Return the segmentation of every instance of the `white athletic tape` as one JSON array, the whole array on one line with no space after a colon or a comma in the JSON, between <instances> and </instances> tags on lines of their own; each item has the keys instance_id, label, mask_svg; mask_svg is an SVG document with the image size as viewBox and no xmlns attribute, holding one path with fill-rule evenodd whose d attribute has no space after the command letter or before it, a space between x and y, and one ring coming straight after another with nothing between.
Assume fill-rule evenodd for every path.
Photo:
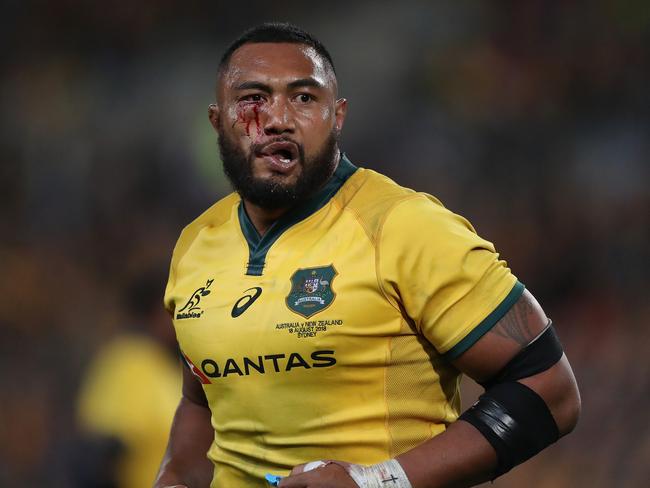
<instances>
[{"instance_id":1,"label":"white athletic tape","mask_svg":"<svg viewBox=\"0 0 650 488\"><path fill-rule=\"evenodd\" d=\"M387 461L370 466L363 466L352 464L347 468L349 474L360 488L413 488L407 477L403 469L397 460L392 459Z\"/></svg>"},{"instance_id":2,"label":"white athletic tape","mask_svg":"<svg viewBox=\"0 0 650 488\"><path fill-rule=\"evenodd\" d=\"M369 466L365 466L353 464L346 465L337 463L336 461L329 461L325 462L321 460L313 461L304 465L303 472L307 472L332 463L338 464L346 469L350 476L360 488L412 488L412 486L399 462L395 458L384 462Z\"/></svg>"},{"instance_id":3,"label":"white athletic tape","mask_svg":"<svg viewBox=\"0 0 650 488\"><path fill-rule=\"evenodd\" d=\"M310 471L319 467L326 465L326 463L322 461L318 460L319 461L313 461L308 463L304 465L303 470L303 472Z\"/></svg>"}]
</instances>

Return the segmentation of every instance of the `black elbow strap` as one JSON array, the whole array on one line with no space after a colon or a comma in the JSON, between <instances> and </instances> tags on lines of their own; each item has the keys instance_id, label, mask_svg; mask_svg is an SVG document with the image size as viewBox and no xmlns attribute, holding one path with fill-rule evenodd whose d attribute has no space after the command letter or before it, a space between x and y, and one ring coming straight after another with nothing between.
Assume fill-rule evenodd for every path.
<instances>
[{"instance_id":1,"label":"black elbow strap","mask_svg":"<svg viewBox=\"0 0 650 488\"><path fill-rule=\"evenodd\" d=\"M556 423L544 400L535 392L523 384L514 381L495 385L483 394L475 404L460 416L460 420L464 420L478 429L497 452L498 462L495 478L507 472L515 466L527 460L558 439L559 433Z\"/></svg>"},{"instance_id":2,"label":"black elbow strap","mask_svg":"<svg viewBox=\"0 0 650 488\"><path fill-rule=\"evenodd\" d=\"M535 392L516 380L542 372L550 368L560 360L563 354L563 349L549 320L549 324L543 333L521 351L493 378L480 384L487 390L473 406L461 415L460 419L468 422L478 429L496 451L499 463L494 477L498 477L536 454L559 438L558 428L552 415L543 399Z\"/></svg>"},{"instance_id":3,"label":"black elbow strap","mask_svg":"<svg viewBox=\"0 0 650 488\"><path fill-rule=\"evenodd\" d=\"M541 334L523 349L512 359L506 365L496 376L487 381L479 383L487 390L499 383L512 381L531 376L549 369L561 359L563 354L563 348L555 331L549 319L549 324Z\"/></svg>"}]
</instances>

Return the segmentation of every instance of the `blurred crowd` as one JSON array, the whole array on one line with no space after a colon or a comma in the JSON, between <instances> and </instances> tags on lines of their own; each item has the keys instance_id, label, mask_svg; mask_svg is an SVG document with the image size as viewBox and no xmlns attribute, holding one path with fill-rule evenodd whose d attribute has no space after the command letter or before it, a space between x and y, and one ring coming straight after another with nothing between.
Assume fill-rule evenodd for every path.
<instances>
[{"instance_id":1,"label":"blurred crowd","mask_svg":"<svg viewBox=\"0 0 650 488\"><path fill-rule=\"evenodd\" d=\"M647 299L650 278L650 10L646 1L561 0L352 2L332 0L323 4L248 1L245 9L232 2L148 0L103 2L53 1L4 2L0 25L3 49L0 83L0 486L67 488L78 484L78 439L83 429L81 391L95 357L118 338L131 334L152 338L175 360L159 318L137 311L150 295L161 298L164 277L141 295L134 286L145 276L164 276L175 240L183 226L228 190L206 109L213 100L215 67L226 44L244 28L265 20L290 20L319 36L334 56L342 95L349 99L349 113L341 145L354 163L383 172L405 185L438 196L448 208L466 216L483 236L491 240L552 317L575 371L583 397L583 415L575 434L495 483L494 487L641 487L650 479L650 425L644 418L650 406L650 303ZM107 479L85 486L109 486ZM144 376L139 387L145 390L150 383Z\"/></svg>"}]
</instances>

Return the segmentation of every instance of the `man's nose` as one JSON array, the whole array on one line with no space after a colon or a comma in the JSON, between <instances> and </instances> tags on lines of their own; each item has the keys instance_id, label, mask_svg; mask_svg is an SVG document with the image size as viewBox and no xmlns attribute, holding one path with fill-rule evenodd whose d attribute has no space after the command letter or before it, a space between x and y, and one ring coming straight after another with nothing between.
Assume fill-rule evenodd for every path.
<instances>
[{"instance_id":1,"label":"man's nose","mask_svg":"<svg viewBox=\"0 0 650 488\"><path fill-rule=\"evenodd\" d=\"M294 115L289 101L281 99L277 99L268 105L266 117L264 121L264 132L268 135L274 135L286 133L293 133L295 129Z\"/></svg>"}]
</instances>

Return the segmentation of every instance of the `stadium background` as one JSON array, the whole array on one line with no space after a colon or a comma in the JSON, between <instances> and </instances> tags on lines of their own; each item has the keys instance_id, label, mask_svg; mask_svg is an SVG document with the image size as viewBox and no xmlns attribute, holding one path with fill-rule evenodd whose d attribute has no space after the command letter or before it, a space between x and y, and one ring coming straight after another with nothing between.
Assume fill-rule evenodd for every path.
<instances>
[{"instance_id":1,"label":"stadium background","mask_svg":"<svg viewBox=\"0 0 650 488\"><path fill-rule=\"evenodd\" d=\"M351 101L342 146L355 163L382 171L405 185L437 195L450 208L468 217L481 234L493 241L523 282L536 294L556 324L581 386L584 412L575 434L495 483L494 487L638 487L650 480L650 359L649 243L650 211L650 11L646 1L413 1L303 2L281 1L214 2L156 0L97 2L3 1L0 30L3 48L0 80L0 486L70 487L69 459L75 431L75 398L86 367L94 353L132 320L122 298L135 278L153 269L165 271L174 241L183 226L229 188L222 175L206 107L213 100L214 70L224 46L244 28L264 20L290 20L322 38L337 64L341 93Z\"/></svg>"}]
</instances>

